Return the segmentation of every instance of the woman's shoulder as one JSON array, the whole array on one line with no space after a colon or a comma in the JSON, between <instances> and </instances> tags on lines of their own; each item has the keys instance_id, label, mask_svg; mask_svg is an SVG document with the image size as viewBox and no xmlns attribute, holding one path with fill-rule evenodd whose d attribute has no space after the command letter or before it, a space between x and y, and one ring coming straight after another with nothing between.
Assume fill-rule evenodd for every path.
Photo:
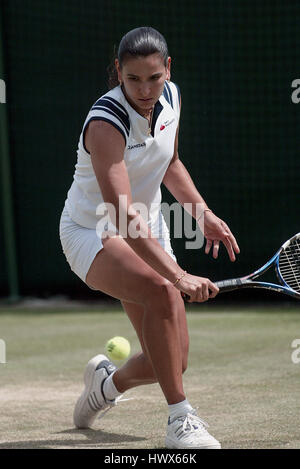
<instances>
[{"instance_id":1,"label":"woman's shoulder","mask_svg":"<svg viewBox=\"0 0 300 469\"><path fill-rule=\"evenodd\" d=\"M166 81L164 86L163 95L166 100L170 105L176 112L180 113L181 95L179 86L175 83L171 81Z\"/></svg>"},{"instance_id":2,"label":"woman's shoulder","mask_svg":"<svg viewBox=\"0 0 300 469\"><path fill-rule=\"evenodd\" d=\"M165 84L165 89L169 90L172 94L176 96L179 101L181 96L180 88L178 84L172 81L166 81Z\"/></svg>"},{"instance_id":3,"label":"woman's shoulder","mask_svg":"<svg viewBox=\"0 0 300 469\"><path fill-rule=\"evenodd\" d=\"M119 87L116 87L103 95L99 98L97 100L91 107L85 122L83 130L83 140L84 138L85 131L90 122L95 120L102 121L108 123L117 129L123 136L126 144L129 136L130 128L130 121L128 113L126 109L123 104L122 94Z\"/></svg>"},{"instance_id":4,"label":"woman's shoulder","mask_svg":"<svg viewBox=\"0 0 300 469\"><path fill-rule=\"evenodd\" d=\"M109 107L118 106L124 113L124 114L128 115L128 113L124 105L124 96L119 86L116 87L108 91L99 98L97 100L93 105L91 109L95 109L100 106Z\"/></svg>"}]
</instances>

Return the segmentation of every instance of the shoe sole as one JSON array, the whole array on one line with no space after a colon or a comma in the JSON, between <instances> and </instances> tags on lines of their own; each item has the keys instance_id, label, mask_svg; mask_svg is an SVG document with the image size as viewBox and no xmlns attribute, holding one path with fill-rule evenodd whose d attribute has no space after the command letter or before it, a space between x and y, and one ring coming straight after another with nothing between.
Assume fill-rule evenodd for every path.
<instances>
[{"instance_id":1,"label":"shoe sole","mask_svg":"<svg viewBox=\"0 0 300 469\"><path fill-rule=\"evenodd\" d=\"M198 447L200 446L189 446L179 445L181 444L177 441L175 441L167 437L165 442L166 444L166 448L171 449L221 449L221 445L219 444L210 445L204 446Z\"/></svg>"},{"instance_id":2,"label":"shoe sole","mask_svg":"<svg viewBox=\"0 0 300 469\"><path fill-rule=\"evenodd\" d=\"M90 392L92 388L94 376L95 371L100 362L107 359L107 357L101 354L99 354L91 359L88 363L85 369L84 376L84 380L85 388L83 392L79 398L75 406L73 417L74 424L76 428L89 428L97 417L97 412L95 416L88 426L83 425L78 422L78 418L82 409L82 408L89 396Z\"/></svg>"}]
</instances>

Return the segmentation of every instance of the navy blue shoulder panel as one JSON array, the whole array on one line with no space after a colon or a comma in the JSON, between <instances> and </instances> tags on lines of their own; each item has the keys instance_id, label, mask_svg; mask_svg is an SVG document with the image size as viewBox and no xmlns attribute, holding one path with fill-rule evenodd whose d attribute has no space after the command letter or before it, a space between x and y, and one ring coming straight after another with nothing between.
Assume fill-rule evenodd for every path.
<instances>
[{"instance_id":1,"label":"navy blue shoulder panel","mask_svg":"<svg viewBox=\"0 0 300 469\"><path fill-rule=\"evenodd\" d=\"M181 95L179 86L175 83L174 84L176 87L178 95L178 100L180 104L181 99Z\"/></svg>"},{"instance_id":2,"label":"navy blue shoulder panel","mask_svg":"<svg viewBox=\"0 0 300 469\"><path fill-rule=\"evenodd\" d=\"M104 97L102 98L101 98L93 105L92 110L102 110L109 114L113 115L122 123L126 130L127 135L129 135L130 125L129 115L125 108L117 101L112 98L108 97Z\"/></svg>"},{"instance_id":3,"label":"navy blue shoulder panel","mask_svg":"<svg viewBox=\"0 0 300 469\"><path fill-rule=\"evenodd\" d=\"M164 90L163 91L163 95L167 101L171 106L174 110L174 107L173 96L176 97L173 95L172 94L172 90L168 82L165 82ZM177 91L178 97L178 101L180 104L181 96L181 95L179 87L176 83L172 82L175 86ZM173 92L174 94L174 91Z\"/></svg>"},{"instance_id":4,"label":"navy blue shoulder panel","mask_svg":"<svg viewBox=\"0 0 300 469\"><path fill-rule=\"evenodd\" d=\"M170 104L173 109L174 109L173 105L173 101L171 89L168 83L166 81L165 84L163 92L163 95L168 103Z\"/></svg>"}]
</instances>

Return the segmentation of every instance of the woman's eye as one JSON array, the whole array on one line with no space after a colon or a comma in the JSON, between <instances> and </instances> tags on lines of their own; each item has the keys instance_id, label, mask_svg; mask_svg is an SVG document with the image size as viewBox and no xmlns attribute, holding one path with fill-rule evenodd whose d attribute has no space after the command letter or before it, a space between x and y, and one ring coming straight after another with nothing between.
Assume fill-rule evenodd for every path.
<instances>
[{"instance_id":1,"label":"woman's eye","mask_svg":"<svg viewBox=\"0 0 300 469\"><path fill-rule=\"evenodd\" d=\"M160 79L160 76L155 76L150 78L152 79L150 80L156 81ZM128 77L129 80L134 81L138 81L138 78L136 77Z\"/></svg>"}]
</instances>

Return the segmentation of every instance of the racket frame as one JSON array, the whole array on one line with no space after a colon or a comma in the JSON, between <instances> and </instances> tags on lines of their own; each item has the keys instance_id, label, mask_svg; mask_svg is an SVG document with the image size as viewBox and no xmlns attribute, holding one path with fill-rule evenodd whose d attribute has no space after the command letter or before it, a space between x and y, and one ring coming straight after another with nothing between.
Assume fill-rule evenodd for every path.
<instances>
[{"instance_id":1,"label":"racket frame","mask_svg":"<svg viewBox=\"0 0 300 469\"><path fill-rule=\"evenodd\" d=\"M258 269L252 273L246 276L237 278L214 282L216 286L218 286L220 293L242 288L259 288L271 290L286 294L298 299L300 299L300 294L289 286L284 280L280 272L279 265L279 260L280 254L295 238L299 237L299 232L289 240L284 243L281 247L268 262ZM274 263L275 267L275 271L278 279L281 285L279 285L272 283L260 281L252 281L261 275L269 269Z\"/></svg>"}]
</instances>

